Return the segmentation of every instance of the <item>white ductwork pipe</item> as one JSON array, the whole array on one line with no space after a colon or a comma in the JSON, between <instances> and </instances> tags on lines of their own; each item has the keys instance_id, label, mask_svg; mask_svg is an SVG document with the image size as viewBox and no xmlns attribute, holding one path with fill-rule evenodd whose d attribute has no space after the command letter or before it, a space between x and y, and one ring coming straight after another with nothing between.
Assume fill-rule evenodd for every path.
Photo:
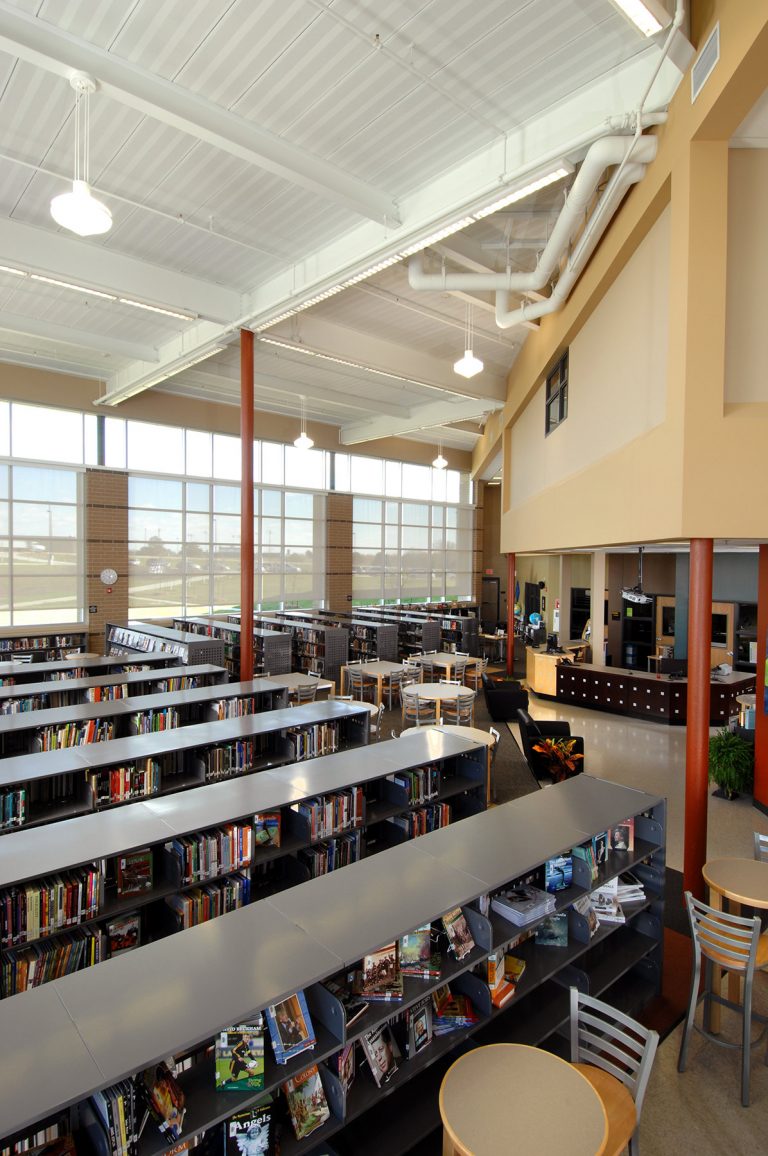
<instances>
[{"instance_id":1,"label":"white ductwork pipe","mask_svg":"<svg viewBox=\"0 0 768 1156\"><path fill-rule=\"evenodd\" d=\"M448 273L424 274L420 253L410 257L408 272L410 288L417 290L446 291L500 290L522 292L540 290L547 286L571 240L581 224L606 168L623 163L632 148L632 161L645 165L655 157L657 143L655 137L610 136L600 139L589 148L546 245L534 270L530 272L478 273Z\"/></svg>"},{"instance_id":2,"label":"white ductwork pipe","mask_svg":"<svg viewBox=\"0 0 768 1156\"><path fill-rule=\"evenodd\" d=\"M599 202L578 241L549 298L541 301L524 304L509 312L508 290L499 290L496 294L496 325L501 328L507 328L537 319L559 309L567 299L571 289L598 243L629 187L641 180L645 172L645 164L629 163L616 170L604 191Z\"/></svg>"}]
</instances>

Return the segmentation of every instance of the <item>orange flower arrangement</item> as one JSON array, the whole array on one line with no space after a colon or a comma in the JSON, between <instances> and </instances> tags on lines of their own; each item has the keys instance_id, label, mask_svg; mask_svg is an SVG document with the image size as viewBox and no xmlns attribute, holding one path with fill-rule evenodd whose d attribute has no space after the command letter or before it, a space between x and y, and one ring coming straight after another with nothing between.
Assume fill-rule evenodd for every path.
<instances>
[{"instance_id":1,"label":"orange flower arrangement","mask_svg":"<svg viewBox=\"0 0 768 1156\"><path fill-rule=\"evenodd\" d=\"M545 756L549 762L551 774L555 782L561 782L579 771L578 763L584 758L583 754L574 752L576 738L566 739L541 738L538 742L533 744L533 750Z\"/></svg>"}]
</instances>

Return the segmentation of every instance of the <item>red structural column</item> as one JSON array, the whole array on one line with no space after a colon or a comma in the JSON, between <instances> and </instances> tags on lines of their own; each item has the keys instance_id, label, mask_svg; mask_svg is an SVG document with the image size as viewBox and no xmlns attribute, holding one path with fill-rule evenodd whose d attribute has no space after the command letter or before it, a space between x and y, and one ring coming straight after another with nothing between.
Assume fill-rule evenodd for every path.
<instances>
[{"instance_id":1,"label":"red structural column","mask_svg":"<svg viewBox=\"0 0 768 1156\"><path fill-rule=\"evenodd\" d=\"M507 558L508 569L507 580L507 636L506 667L508 676L512 676L514 669L514 633L515 581L516 557L514 553L508 553Z\"/></svg>"},{"instance_id":2,"label":"red structural column","mask_svg":"<svg viewBox=\"0 0 768 1156\"><path fill-rule=\"evenodd\" d=\"M768 634L768 544L761 544L759 550L758 577L758 603L757 626L755 740L755 772L753 798L754 806L768 814L768 715L765 710L765 700L766 642Z\"/></svg>"},{"instance_id":3,"label":"red structural column","mask_svg":"<svg viewBox=\"0 0 768 1156\"><path fill-rule=\"evenodd\" d=\"M249 680L253 678L254 662L253 636L254 587L254 489L253 466L254 402L254 336L252 330L240 329L241 410L240 415L241 449L241 598L240 680Z\"/></svg>"},{"instance_id":4,"label":"red structural column","mask_svg":"<svg viewBox=\"0 0 768 1156\"><path fill-rule=\"evenodd\" d=\"M684 848L684 887L696 896L703 899L704 889L702 869L706 860L707 839L708 764L710 687L713 544L711 539L692 539L690 545L689 607L688 618L688 669Z\"/></svg>"}]
</instances>

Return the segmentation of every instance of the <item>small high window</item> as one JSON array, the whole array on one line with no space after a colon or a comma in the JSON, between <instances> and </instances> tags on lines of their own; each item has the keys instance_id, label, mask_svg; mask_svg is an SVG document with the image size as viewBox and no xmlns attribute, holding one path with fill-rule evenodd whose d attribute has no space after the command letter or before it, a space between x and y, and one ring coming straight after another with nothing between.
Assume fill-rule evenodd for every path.
<instances>
[{"instance_id":1,"label":"small high window","mask_svg":"<svg viewBox=\"0 0 768 1156\"><path fill-rule=\"evenodd\" d=\"M568 350L548 375L546 381L546 400L545 435L548 435L566 419L568 410Z\"/></svg>"}]
</instances>

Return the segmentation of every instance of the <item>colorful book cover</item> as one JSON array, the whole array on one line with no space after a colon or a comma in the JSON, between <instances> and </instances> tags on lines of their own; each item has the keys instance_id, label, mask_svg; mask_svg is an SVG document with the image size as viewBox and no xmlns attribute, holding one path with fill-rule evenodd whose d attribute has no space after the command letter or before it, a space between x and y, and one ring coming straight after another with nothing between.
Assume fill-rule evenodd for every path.
<instances>
[{"instance_id":1,"label":"colorful book cover","mask_svg":"<svg viewBox=\"0 0 768 1156\"><path fill-rule=\"evenodd\" d=\"M339 1051L333 1054L326 1062L327 1066L336 1076L345 1094L348 1092L354 1080L355 1072L355 1041L349 1043Z\"/></svg>"},{"instance_id":2,"label":"colorful book cover","mask_svg":"<svg viewBox=\"0 0 768 1156\"><path fill-rule=\"evenodd\" d=\"M150 1113L167 1143L171 1144L178 1140L183 1130L183 1123L186 1110L184 1094L175 1077L163 1061L141 1072L140 1089Z\"/></svg>"},{"instance_id":3,"label":"colorful book cover","mask_svg":"<svg viewBox=\"0 0 768 1156\"><path fill-rule=\"evenodd\" d=\"M273 1105L270 1100L262 1100L248 1109L234 1114L224 1122L224 1156L270 1156L275 1150L272 1138L274 1123Z\"/></svg>"},{"instance_id":4,"label":"colorful book cover","mask_svg":"<svg viewBox=\"0 0 768 1156\"><path fill-rule=\"evenodd\" d=\"M407 1016L408 1033L407 1040L407 1057L412 1059L429 1045L433 1038L432 1011L432 1004L431 997L426 997L408 1009Z\"/></svg>"},{"instance_id":5,"label":"colorful book cover","mask_svg":"<svg viewBox=\"0 0 768 1156\"><path fill-rule=\"evenodd\" d=\"M552 892L565 889L572 884L573 876L573 856L569 854L564 854L548 859L545 863L545 891Z\"/></svg>"},{"instance_id":6,"label":"colorful book cover","mask_svg":"<svg viewBox=\"0 0 768 1156\"><path fill-rule=\"evenodd\" d=\"M304 1051L314 1047L316 1039L305 996L302 990L275 1005L270 1005L265 1011L276 1062L282 1064Z\"/></svg>"},{"instance_id":7,"label":"colorful book cover","mask_svg":"<svg viewBox=\"0 0 768 1156\"><path fill-rule=\"evenodd\" d=\"M109 958L112 958L139 946L140 940L140 912L131 912L111 920L105 925Z\"/></svg>"},{"instance_id":8,"label":"colorful book cover","mask_svg":"<svg viewBox=\"0 0 768 1156\"><path fill-rule=\"evenodd\" d=\"M264 1090L264 1026L263 1019L259 1014L252 1023L231 1027L219 1032L215 1039L215 1073L216 1089L220 1091L243 1091Z\"/></svg>"},{"instance_id":9,"label":"colorful book cover","mask_svg":"<svg viewBox=\"0 0 768 1156\"><path fill-rule=\"evenodd\" d=\"M473 949L475 943L465 918L460 908L456 908L442 915L442 922L448 938L449 947L456 959L461 960Z\"/></svg>"},{"instance_id":10,"label":"colorful book cover","mask_svg":"<svg viewBox=\"0 0 768 1156\"><path fill-rule=\"evenodd\" d=\"M398 1069L397 1060L402 1056L389 1024L385 1023L374 1030L361 1036L361 1044L368 1064L376 1084L380 1087L383 1083L388 1082Z\"/></svg>"},{"instance_id":11,"label":"colorful book cover","mask_svg":"<svg viewBox=\"0 0 768 1156\"><path fill-rule=\"evenodd\" d=\"M629 852L634 850L634 816L614 826L609 833L611 849L615 851Z\"/></svg>"},{"instance_id":12,"label":"colorful book cover","mask_svg":"<svg viewBox=\"0 0 768 1156\"><path fill-rule=\"evenodd\" d=\"M562 912L550 916L536 927L535 936L536 945L564 947L568 945L568 913Z\"/></svg>"},{"instance_id":13,"label":"colorful book cover","mask_svg":"<svg viewBox=\"0 0 768 1156\"><path fill-rule=\"evenodd\" d=\"M254 815L254 838L257 846L264 846L281 847L281 813L277 811L258 814Z\"/></svg>"},{"instance_id":14,"label":"colorful book cover","mask_svg":"<svg viewBox=\"0 0 768 1156\"><path fill-rule=\"evenodd\" d=\"M117 892L120 897L125 898L144 894L153 888L153 865L152 852L150 848L145 848L117 857Z\"/></svg>"},{"instance_id":15,"label":"colorful book cover","mask_svg":"<svg viewBox=\"0 0 768 1156\"><path fill-rule=\"evenodd\" d=\"M355 975L354 993L370 1001L401 999L403 994L403 981L399 961L399 946L397 940L365 955L362 960L360 971Z\"/></svg>"},{"instance_id":16,"label":"colorful book cover","mask_svg":"<svg viewBox=\"0 0 768 1156\"><path fill-rule=\"evenodd\" d=\"M313 1064L283 1085L295 1134L297 1140L302 1140L324 1124L330 1117L330 1112L317 1065Z\"/></svg>"},{"instance_id":17,"label":"colorful book cover","mask_svg":"<svg viewBox=\"0 0 768 1156\"><path fill-rule=\"evenodd\" d=\"M521 979L526 967L526 961L511 954L506 954L504 958L504 976L507 981L517 984Z\"/></svg>"},{"instance_id":18,"label":"colorful book cover","mask_svg":"<svg viewBox=\"0 0 768 1156\"><path fill-rule=\"evenodd\" d=\"M323 986L337 998L341 1004L344 1014L347 1029L368 1009L369 1005L368 1001L357 995L352 991L352 984L354 980L354 973L342 972L323 981Z\"/></svg>"}]
</instances>

